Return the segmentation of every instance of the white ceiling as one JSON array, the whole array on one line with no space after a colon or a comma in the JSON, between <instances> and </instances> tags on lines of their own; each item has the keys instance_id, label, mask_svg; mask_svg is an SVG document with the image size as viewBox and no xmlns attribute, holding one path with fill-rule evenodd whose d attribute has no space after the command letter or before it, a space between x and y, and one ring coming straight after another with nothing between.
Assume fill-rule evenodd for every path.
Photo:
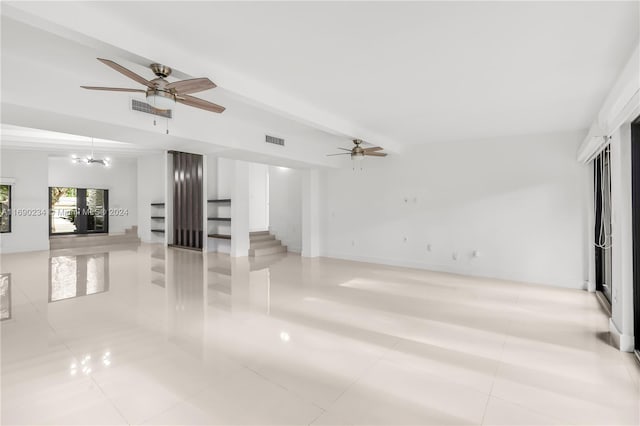
<instances>
[{"instance_id":1,"label":"white ceiling","mask_svg":"<svg viewBox=\"0 0 640 426\"><path fill-rule=\"evenodd\" d=\"M126 59L119 49L103 49L68 38L8 17L3 13L1 22L2 36L2 149L36 149L63 155L80 152L92 137L96 138L96 149L113 156L137 156L169 149L203 153L216 153L222 156L291 167L334 166L339 164L334 158L324 156L337 146L350 144L348 138L330 134L265 109L220 87L197 95L228 107L224 114L215 114L178 104L173 110L174 118L169 123L170 134L165 134L166 120L158 119L155 127L153 117L130 109L131 98L144 99L144 95L82 90L79 85L98 85L136 87L136 83L117 73L96 60L97 55L108 57L144 76L152 77L151 69ZM286 138L285 148L264 143L264 133ZM180 78L191 77L177 70L175 74ZM98 144L99 139L118 142Z\"/></svg>"},{"instance_id":2,"label":"white ceiling","mask_svg":"<svg viewBox=\"0 0 640 426\"><path fill-rule=\"evenodd\" d=\"M67 29L82 44L106 43L122 50L121 56L144 64L144 58L167 62L190 75L211 77L227 93L241 96L246 102L269 107L271 111L336 134L363 138L390 148L403 145L524 134L587 129L639 37L639 2L599 2L188 2L57 2L54 6L37 3L10 4L33 18L55 23L58 34ZM118 75L103 83L123 83ZM82 83L98 83L98 76Z\"/></svg>"},{"instance_id":3,"label":"white ceiling","mask_svg":"<svg viewBox=\"0 0 640 426\"><path fill-rule=\"evenodd\" d=\"M61 156L75 155L82 156L88 155L92 150L96 153L107 154L113 157L136 157L153 153L159 153L163 150L138 144L84 136L38 129L10 125L2 123L0 127L0 132L2 136L2 149L18 149L22 150L29 149L43 151L47 151L50 155Z\"/></svg>"}]
</instances>

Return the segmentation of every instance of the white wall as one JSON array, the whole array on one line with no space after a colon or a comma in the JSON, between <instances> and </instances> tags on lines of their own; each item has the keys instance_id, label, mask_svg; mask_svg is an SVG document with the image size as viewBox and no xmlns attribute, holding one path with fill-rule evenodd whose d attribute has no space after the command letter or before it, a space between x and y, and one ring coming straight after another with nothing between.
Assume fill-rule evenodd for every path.
<instances>
[{"instance_id":1,"label":"white wall","mask_svg":"<svg viewBox=\"0 0 640 426\"><path fill-rule=\"evenodd\" d=\"M249 227L250 231L266 231L269 227L269 212L267 203L269 195L269 179L268 177L269 169L268 165L256 163L249 163Z\"/></svg>"},{"instance_id":2,"label":"white wall","mask_svg":"<svg viewBox=\"0 0 640 426\"><path fill-rule=\"evenodd\" d=\"M5 253L42 250L49 250L48 187L48 156L45 152L29 151L17 151L1 149L0 178L15 181L12 190L12 209L14 213L12 220L12 233L0 234L0 252ZM33 216L17 215L16 209L31 209L45 213Z\"/></svg>"},{"instance_id":3,"label":"white wall","mask_svg":"<svg viewBox=\"0 0 640 426\"><path fill-rule=\"evenodd\" d=\"M233 257L247 257L250 243L249 236L249 163L244 161L237 160L233 160L233 170L231 190L231 197L232 201L231 208L231 240L230 255Z\"/></svg>"},{"instance_id":4,"label":"white wall","mask_svg":"<svg viewBox=\"0 0 640 426\"><path fill-rule=\"evenodd\" d=\"M569 133L428 145L411 148L400 154L365 159L363 171L354 172L346 160L344 169L325 171L322 185L327 195L322 232L324 236L323 254L327 256L407 266L583 289L586 270L584 252L585 188L590 178L588 167L575 162L575 153L583 134ZM479 251L479 258L472 257L475 250Z\"/></svg>"},{"instance_id":5,"label":"white wall","mask_svg":"<svg viewBox=\"0 0 640 426\"><path fill-rule=\"evenodd\" d=\"M629 122L612 135L610 146L611 151L612 227L611 249L612 255L612 315L610 327L619 341L618 345L622 351L632 351L634 347L633 298L633 245L632 212L631 128Z\"/></svg>"},{"instance_id":6,"label":"white wall","mask_svg":"<svg viewBox=\"0 0 640 426\"><path fill-rule=\"evenodd\" d=\"M98 165L73 164L69 158L59 157L49 157L48 186L105 189L109 189L109 210L126 211L124 215L110 215L109 220L109 233L123 233L126 229L136 225L138 221L137 208L137 185L134 184L137 178L137 160L130 158L115 158L109 168Z\"/></svg>"},{"instance_id":7,"label":"white wall","mask_svg":"<svg viewBox=\"0 0 640 426\"><path fill-rule=\"evenodd\" d=\"M235 173L235 164L234 160L212 156L207 156L207 189L208 199L225 199L232 198L234 173ZM222 204L208 203L207 210L209 216L228 217L232 217L232 213L233 199L231 204ZM231 242L228 240L208 238L207 245L208 251L215 251L223 253L231 253ZM209 221L207 225L209 233L231 234L231 224L227 222L219 222Z\"/></svg>"},{"instance_id":8,"label":"white wall","mask_svg":"<svg viewBox=\"0 0 640 426\"><path fill-rule=\"evenodd\" d=\"M271 232L287 246L289 251L300 252L302 247L302 171L283 167L269 166L269 228Z\"/></svg>"},{"instance_id":9,"label":"white wall","mask_svg":"<svg viewBox=\"0 0 640 426\"><path fill-rule=\"evenodd\" d=\"M151 207L150 203L162 202L166 202L165 184L166 180L166 158L165 154L154 154L138 158L137 165L137 178L127 184L131 187L137 180L138 230L138 235L143 242L161 243L165 241L164 235L150 232L151 227L163 227L166 225L161 221L154 220L153 223L150 218L153 215L166 216L166 209Z\"/></svg>"}]
</instances>

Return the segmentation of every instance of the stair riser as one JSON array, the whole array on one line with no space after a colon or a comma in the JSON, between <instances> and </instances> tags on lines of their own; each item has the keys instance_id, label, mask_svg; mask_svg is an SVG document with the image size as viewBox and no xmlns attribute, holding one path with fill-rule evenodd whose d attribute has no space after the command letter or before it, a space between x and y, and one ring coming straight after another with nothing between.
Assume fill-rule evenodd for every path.
<instances>
[{"instance_id":1,"label":"stair riser","mask_svg":"<svg viewBox=\"0 0 640 426\"><path fill-rule=\"evenodd\" d=\"M268 231L256 231L254 232L250 232L250 237L264 235L268 235L271 233Z\"/></svg>"},{"instance_id":2,"label":"stair riser","mask_svg":"<svg viewBox=\"0 0 640 426\"><path fill-rule=\"evenodd\" d=\"M50 239L50 249L58 249L95 246L102 245L108 245L128 243L135 243L139 242L138 236L128 235L118 235L115 236L89 237Z\"/></svg>"},{"instance_id":3,"label":"stair riser","mask_svg":"<svg viewBox=\"0 0 640 426\"><path fill-rule=\"evenodd\" d=\"M269 240L265 241L255 241L250 243L250 249L254 249L281 245L281 241L279 240Z\"/></svg>"},{"instance_id":4,"label":"stair riser","mask_svg":"<svg viewBox=\"0 0 640 426\"><path fill-rule=\"evenodd\" d=\"M287 252L287 247L285 246L275 246L273 247L264 248L256 249L250 249L249 252L249 256L254 256L252 257L274 254L278 253Z\"/></svg>"},{"instance_id":5,"label":"stair riser","mask_svg":"<svg viewBox=\"0 0 640 426\"><path fill-rule=\"evenodd\" d=\"M265 241L270 240L274 240L277 238L273 235L261 235L257 236L250 236L250 242Z\"/></svg>"}]
</instances>

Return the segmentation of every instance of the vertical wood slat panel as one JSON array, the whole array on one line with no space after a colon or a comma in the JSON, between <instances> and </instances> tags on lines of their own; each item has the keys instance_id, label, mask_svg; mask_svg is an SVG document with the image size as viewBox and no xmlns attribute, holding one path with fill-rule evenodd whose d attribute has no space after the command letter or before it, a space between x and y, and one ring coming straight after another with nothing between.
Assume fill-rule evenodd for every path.
<instances>
[{"instance_id":1,"label":"vertical wood slat panel","mask_svg":"<svg viewBox=\"0 0 640 426\"><path fill-rule=\"evenodd\" d=\"M194 189L195 181L193 173L193 169L194 159L192 155L188 155L188 165L189 183L190 181L189 190L189 206L191 207L189 211L189 247L195 247L195 242L193 228L194 228L195 200L194 201L195 190Z\"/></svg>"},{"instance_id":2,"label":"vertical wood slat panel","mask_svg":"<svg viewBox=\"0 0 640 426\"><path fill-rule=\"evenodd\" d=\"M176 184L178 188L178 198L177 196L178 202L177 206L178 216L178 238L176 244L181 245L183 244L182 239L182 230L183 226L182 221L182 192L183 194L182 187L182 158L180 154L177 154L177 160L178 174Z\"/></svg>"},{"instance_id":3,"label":"vertical wood slat panel","mask_svg":"<svg viewBox=\"0 0 640 426\"><path fill-rule=\"evenodd\" d=\"M179 244L179 202L179 158L177 152L172 154L174 171L173 176L174 181L173 184L173 244Z\"/></svg>"},{"instance_id":4,"label":"vertical wood slat panel","mask_svg":"<svg viewBox=\"0 0 640 426\"><path fill-rule=\"evenodd\" d=\"M195 223L194 217L195 213L195 192L196 192L194 187L196 183L195 181L195 177L193 174L193 166L195 162L195 159L193 155L189 155L189 167L190 183L189 187L190 191L190 202L189 204L190 208L190 218L189 229L190 247L196 247L193 229L194 229Z\"/></svg>"},{"instance_id":5,"label":"vertical wood slat panel","mask_svg":"<svg viewBox=\"0 0 640 426\"><path fill-rule=\"evenodd\" d=\"M181 246L187 246L186 232L187 230L187 216L188 212L187 199L187 188L185 168L186 168L186 156L183 154L180 155L181 161L181 182L182 192L181 209L182 213L181 240Z\"/></svg>"},{"instance_id":6,"label":"vertical wood slat panel","mask_svg":"<svg viewBox=\"0 0 640 426\"><path fill-rule=\"evenodd\" d=\"M203 247L203 191L203 159L201 155L176 152L172 152L173 157L174 171L174 244L180 246L199 249Z\"/></svg>"},{"instance_id":7,"label":"vertical wood slat panel","mask_svg":"<svg viewBox=\"0 0 640 426\"><path fill-rule=\"evenodd\" d=\"M197 165L197 181L198 183L197 188L198 202L196 203L197 209L196 208L197 216L197 229L198 247L202 249L203 247L203 206L205 202L203 198L203 157L199 155Z\"/></svg>"}]
</instances>

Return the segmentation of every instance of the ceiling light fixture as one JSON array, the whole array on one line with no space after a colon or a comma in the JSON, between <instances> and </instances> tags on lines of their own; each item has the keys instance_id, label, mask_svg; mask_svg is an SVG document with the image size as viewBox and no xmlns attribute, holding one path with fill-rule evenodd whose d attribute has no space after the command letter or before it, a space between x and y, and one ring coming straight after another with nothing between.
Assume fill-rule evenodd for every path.
<instances>
[{"instance_id":1,"label":"ceiling light fixture","mask_svg":"<svg viewBox=\"0 0 640 426\"><path fill-rule=\"evenodd\" d=\"M161 90L157 90L149 89L146 93L146 98L148 103L157 109L164 110L168 110L174 108L176 103L176 99L175 95L167 91Z\"/></svg>"},{"instance_id":2,"label":"ceiling light fixture","mask_svg":"<svg viewBox=\"0 0 640 426\"><path fill-rule=\"evenodd\" d=\"M92 136L91 141L91 152L90 156L82 158L75 155L76 154L72 155L72 162L75 164L84 164L88 165L95 164L99 164L105 167L109 167L111 164L111 160L107 157L100 159L94 157L94 139Z\"/></svg>"},{"instance_id":3,"label":"ceiling light fixture","mask_svg":"<svg viewBox=\"0 0 640 426\"><path fill-rule=\"evenodd\" d=\"M351 159L353 163L353 169L356 170L362 170L362 166L365 155L363 152L355 152L351 153Z\"/></svg>"}]
</instances>

